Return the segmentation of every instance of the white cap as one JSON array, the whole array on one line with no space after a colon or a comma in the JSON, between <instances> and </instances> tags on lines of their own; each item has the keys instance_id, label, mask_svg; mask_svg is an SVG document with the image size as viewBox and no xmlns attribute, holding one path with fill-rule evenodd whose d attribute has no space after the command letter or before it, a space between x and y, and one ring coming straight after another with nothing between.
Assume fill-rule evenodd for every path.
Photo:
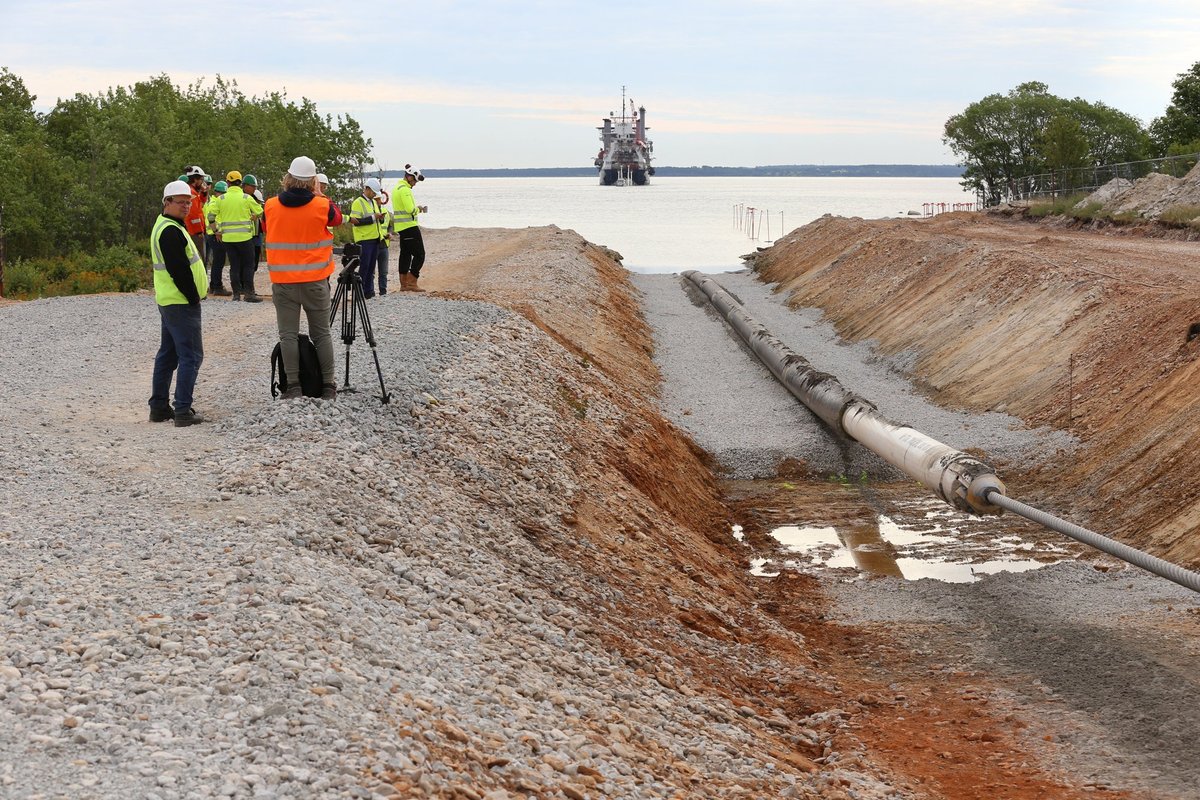
<instances>
[{"instance_id":1,"label":"white cap","mask_svg":"<svg viewBox=\"0 0 1200 800\"><path fill-rule=\"evenodd\" d=\"M329 181L327 177L324 173L318 173L316 176L318 184L328 185Z\"/></svg>"},{"instance_id":2,"label":"white cap","mask_svg":"<svg viewBox=\"0 0 1200 800\"><path fill-rule=\"evenodd\" d=\"M288 172L292 177L303 179L316 177L317 173L315 163L312 159L306 156L299 156L294 158L289 167Z\"/></svg>"},{"instance_id":3,"label":"white cap","mask_svg":"<svg viewBox=\"0 0 1200 800\"><path fill-rule=\"evenodd\" d=\"M162 200L170 197L186 195L190 197L193 194L191 188L187 182L176 180L169 183L164 187Z\"/></svg>"},{"instance_id":4,"label":"white cap","mask_svg":"<svg viewBox=\"0 0 1200 800\"><path fill-rule=\"evenodd\" d=\"M365 183L365 188L370 189L377 194L382 193L382 187L380 181L375 178L368 178Z\"/></svg>"}]
</instances>

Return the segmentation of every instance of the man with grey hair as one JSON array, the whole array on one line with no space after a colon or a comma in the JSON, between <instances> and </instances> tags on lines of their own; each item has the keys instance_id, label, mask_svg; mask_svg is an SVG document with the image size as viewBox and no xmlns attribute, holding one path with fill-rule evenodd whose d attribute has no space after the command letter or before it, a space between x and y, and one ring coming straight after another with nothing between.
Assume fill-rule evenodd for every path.
<instances>
[{"instance_id":1,"label":"man with grey hair","mask_svg":"<svg viewBox=\"0 0 1200 800\"><path fill-rule=\"evenodd\" d=\"M263 217L268 268L277 320L281 354L289 384L281 399L296 399L303 395L299 380L299 325L301 308L306 314L309 335L317 351L323 382L322 398L328 400L336 398L335 367L330 325L331 298L328 278L334 270L332 227L342 223L342 214L337 205L319 193L316 165L311 158L301 156L294 158L282 181L282 192L266 202Z\"/></svg>"}]
</instances>

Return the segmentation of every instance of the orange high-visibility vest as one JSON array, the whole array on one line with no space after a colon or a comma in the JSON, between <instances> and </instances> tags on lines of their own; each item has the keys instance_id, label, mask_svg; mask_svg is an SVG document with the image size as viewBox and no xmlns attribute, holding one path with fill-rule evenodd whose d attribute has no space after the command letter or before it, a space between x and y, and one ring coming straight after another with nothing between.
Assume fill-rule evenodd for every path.
<instances>
[{"instance_id":1,"label":"orange high-visibility vest","mask_svg":"<svg viewBox=\"0 0 1200 800\"><path fill-rule=\"evenodd\" d=\"M265 207L265 247L271 283L296 283L317 281L326 278L334 271L333 250L333 237L327 226L330 207L330 199L318 196L303 206L289 207L282 204L276 196L268 200Z\"/></svg>"}]
</instances>

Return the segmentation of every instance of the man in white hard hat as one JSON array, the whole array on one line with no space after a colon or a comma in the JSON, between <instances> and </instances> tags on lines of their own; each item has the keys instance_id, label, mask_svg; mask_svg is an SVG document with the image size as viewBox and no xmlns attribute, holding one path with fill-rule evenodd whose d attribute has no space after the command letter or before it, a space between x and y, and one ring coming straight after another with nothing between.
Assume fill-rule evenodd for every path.
<instances>
[{"instance_id":1,"label":"man in white hard hat","mask_svg":"<svg viewBox=\"0 0 1200 800\"><path fill-rule=\"evenodd\" d=\"M419 182L425 180L421 171L410 164L405 164L404 180L396 186L393 195L393 228L399 240L399 258L398 269L402 291L424 292L417 282L425 259L425 251L418 221L419 214L427 212L427 206L417 206L411 190Z\"/></svg>"},{"instance_id":2,"label":"man in white hard hat","mask_svg":"<svg viewBox=\"0 0 1200 800\"><path fill-rule=\"evenodd\" d=\"M293 160L282 180L282 190L279 195L268 200L264 210L265 247L273 300L276 312L281 354L288 383L282 399L295 399L301 396L298 341L300 312L302 308L307 318L309 336L317 351L323 386L321 397L330 401L336 397L333 344L330 332L331 300L328 278L334 269L332 228L342 222L341 210L330 199L319 194L316 167L311 157L299 156Z\"/></svg>"},{"instance_id":3,"label":"man in white hard hat","mask_svg":"<svg viewBox=\"0 0 1200 800\"><path fill-rule=\"evenodd\" d=\"M163 211L156 221L150 237L155 297L161 321L160 347L155 359L152 382L152 393L149 401L151 422L173 421L177 428L204 422L193 410L193 391L203 357L200 302L207 295L208 281L202 257L184 224L192 205L193 193L187 182L177 180L167 184L163 192ZM169 405L170 384L175 375L174 409Z\"/></svg>"},{"instance_id":4,"label":"man in white hard hat","mask_svg":"<svg viewBox=\"0 0 1200 800\"><path fill-rule=\"evenodd\" d=\"M353 201L349 216L353 231L353 241L361 247L360 268L365 298L370 298L375 296L375 282L374 278L380 240L387 234L383 226L386 218L379 200L382 188L378 179L370 178L365 182L362 194Z\"/></svg>"}]
</instances>

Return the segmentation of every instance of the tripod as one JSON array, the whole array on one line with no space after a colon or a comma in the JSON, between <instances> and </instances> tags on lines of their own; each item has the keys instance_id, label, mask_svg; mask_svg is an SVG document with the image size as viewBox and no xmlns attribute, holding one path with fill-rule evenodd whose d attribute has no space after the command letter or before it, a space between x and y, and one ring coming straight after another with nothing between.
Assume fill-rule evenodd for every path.
<instances>
[{"instance_id":1,"label":"tripod","mask_svg":"<svg viewBox=\"0 0 1200 800\"><path fill-rule=\"evenodd\" d=\"M356 336L356 329L361 325L363 334L371 349L381 389L380 399L383 404L389 404L390 395L386 390L376 349L376 345L362 287L362 279L357 270L359 265L358 248L353 245L345 245L342 258L343 268L337 280L337 288L331 302L330 326L340 312L341 318L340 327L342 340L345 344L345 371L342 392L355 392L349 383L350 360L350 347Z\"/></svg>"}]
</instances>

